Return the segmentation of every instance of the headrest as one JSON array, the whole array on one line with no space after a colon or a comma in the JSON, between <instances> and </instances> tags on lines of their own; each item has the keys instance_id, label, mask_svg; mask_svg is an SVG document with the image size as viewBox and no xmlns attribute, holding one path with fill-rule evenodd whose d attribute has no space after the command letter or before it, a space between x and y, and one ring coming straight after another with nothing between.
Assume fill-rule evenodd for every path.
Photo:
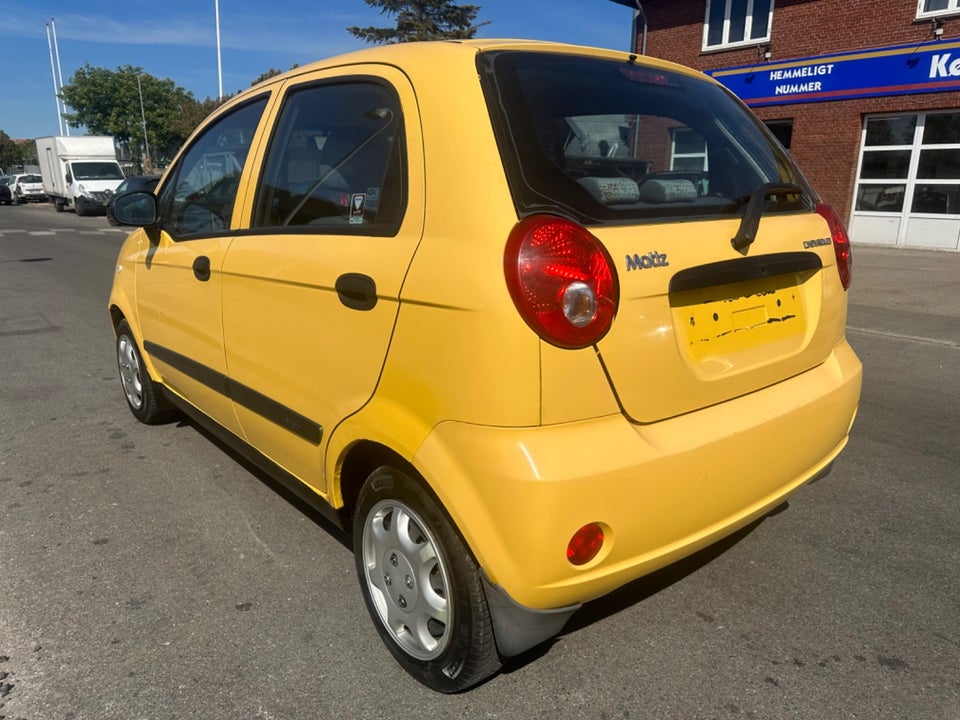
<instances>
[{"instance_id":1,"label":"headrest","mask_svg":"<svg viewBox=\"0 0 960 720\"><path fill-rule=\"evenodd\" d=\"M693 202L697 196L696 186L691 180L683 178L670 179L666 178L656 178L648 180L640 185L638 191L639 199L645 202L655 203L678 202Z\"/></svg>"},{"instance_id":2,"label":"headrest","mask_svg":"<svg viewBox=\"0 0 960 720\"><path fill-rule=\"evenodd\" d=\"M636 183L628 178L618 177L613 178L605 177L586 177L576 180L579 184L589 191L598 201L607 205L619 203L633 203L638 201L639 197L638 187Z\"/></svg>"}]
</instances>

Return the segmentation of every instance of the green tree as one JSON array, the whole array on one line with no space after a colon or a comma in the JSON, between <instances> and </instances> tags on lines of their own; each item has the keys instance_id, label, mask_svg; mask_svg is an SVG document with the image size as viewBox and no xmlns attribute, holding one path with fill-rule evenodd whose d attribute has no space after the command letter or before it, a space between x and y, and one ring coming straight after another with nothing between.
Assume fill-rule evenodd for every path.
<instances>
[{"instance_id":1,"label":"green tree","mask_svg":"<svg viewBox=\"0 0 960 720\"><path fill-rule=\"evenodd\" d=\"M179 135L184 139L190 136L206 117L223 104L235 97L239 93L225 95L221 98L214 98L208 97L201 101L195 99L192 95L182 104L175 126ZM251 82L251 87L282 73L281 69L271 68ZM298 68L299 64L293 64L290 69Z\"/></svg>"},{"instance_id":2,"label":"green tree","mask_svg":"<svg viewBox=\"0 0 960 720\"><path fill-rule=\"evenodd\" d=\"M369 6L380 9L381 14L396 16L396 26L392 28L370 26L362 28L354 26L346 28L351 34L367 42L375 44L445 39L469 39L474 37L478 29L489 22L473 24L481 7L474 5L458 5L450 0L364 0Z\"/></svg>"},{"instance_id":3,"label":"green tree","mask_svg":"<svg viewBox=\"0 0 960 720\"><path fill-rule=\"evenodd\" d=\"M191 97L181 108L180 114L176 122L176 127L179 135L184 139L188 138L192 133L209 114L234 97L231 93L220 98L207 97L204 101L199 101Z\"/></svg>"},{"instance_id":4,"label":"green tree","mask_svg":"<svg viewBox=\"0 0 960 720\"><path fill-rule=\"evenodd\" d=\"M113 71L86 63L76 71L70 80L62 89L64 101L71 111L64 116L70 126L75 128L84 127L93 135L110 135L136 160L148 145L153 158L166 159L180 146L186 137L181 120L184 109L195 101L190 93L168 79L159 79L145 72L142 68L126 65ZM141 115L141 97L144 109ZM144 133L144 118L146 126L146 137Z\"/></svg>"},{"instance_id":5,"label":"green tree","mask_svg":"<svg viewBox=\"0 0 960 720\"><path fill-rule=\"evenodd\" d=\"M12 140L6 132L0 129L0 167L9 172L11 168L22 163L22 150L20 146Z\"/></svg>"},{"instance_id":6,"label":"green tree","mask_svg":"<svg viewBox=\"0 0 960 720\"><path fill-rule=\"evenodd\" d=\"M31 140L13 139L5 132L0 129L0 167L8 173L19 171L21 167L37 164L36 144Z\"/></svg>"},{"instance_id":7,"label":"green tree","mask_svg":"<svg viewBox=\"0 0 960 720\"><path fill-rule=\"evenodd\" d=\"M282 74L282 70L274 68L270 68L269 70L263 73L251 82L251 87L278 75ZM297 65L292 66L297 68Z\"/></svg>"}]
</instances>

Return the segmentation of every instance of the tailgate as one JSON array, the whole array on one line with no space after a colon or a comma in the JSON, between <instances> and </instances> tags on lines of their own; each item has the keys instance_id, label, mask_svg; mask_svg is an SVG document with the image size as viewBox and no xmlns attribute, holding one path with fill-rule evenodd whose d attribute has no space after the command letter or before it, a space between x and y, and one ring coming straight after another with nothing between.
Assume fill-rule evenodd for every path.
<instances>
[{"instance_id":1,"label":"tailgate","mask_svg":"<svg viewBox=\"0 0 960 720\"><path fill-rule=\"evenodd\" d=\"M757 390L803 372L823 362L843 336L846 317L846 298L835 268L836 261L827 224L818 214L807 213L763 217L757 238L745 257L731 248L729 240L737 232L738 219L593 229L618 264L621 297L619 312L607 336L597 346L613 389L625 413L635 422L652 422L713 405Z\"/></svg>"}]
</instances>

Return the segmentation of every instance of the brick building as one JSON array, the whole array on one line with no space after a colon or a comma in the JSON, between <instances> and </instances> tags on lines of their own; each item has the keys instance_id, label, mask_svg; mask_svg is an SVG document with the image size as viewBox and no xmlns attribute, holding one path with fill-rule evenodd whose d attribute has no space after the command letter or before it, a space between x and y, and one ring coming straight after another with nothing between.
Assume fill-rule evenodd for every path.
<instances>
[{"instance_id":1,"label":"brick building","mask_svg":"<svg viewBox=\"0 0 960 720\"><path fill-rule=\"evenodd\" d=\"M832 204L847 221L853 242L960 250L960 0L639 0L640 11L636 13L637 45L649 54L706 71L738 94L784 143L824 200ZM629 6L634 0L613 0Z\"/></svg>"}]
</instances>

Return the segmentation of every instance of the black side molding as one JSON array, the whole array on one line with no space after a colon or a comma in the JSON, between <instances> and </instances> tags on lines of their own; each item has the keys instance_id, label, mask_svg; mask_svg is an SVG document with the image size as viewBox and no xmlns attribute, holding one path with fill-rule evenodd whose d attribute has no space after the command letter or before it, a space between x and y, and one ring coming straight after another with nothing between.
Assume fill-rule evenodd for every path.
<instances>
[{"instance_id":1,"label":"black side molding","mask_svg":"<svg viewBox=\"0 0 960 720\"><path fill-rule=\"evenodd\" d=\"M144 348L147 353L214 391L229 398L242 406L316 446L320 445L324 430L320 424L282 404L188 357L150 341L144 341Z\"/></svg>"}]
</instances>

